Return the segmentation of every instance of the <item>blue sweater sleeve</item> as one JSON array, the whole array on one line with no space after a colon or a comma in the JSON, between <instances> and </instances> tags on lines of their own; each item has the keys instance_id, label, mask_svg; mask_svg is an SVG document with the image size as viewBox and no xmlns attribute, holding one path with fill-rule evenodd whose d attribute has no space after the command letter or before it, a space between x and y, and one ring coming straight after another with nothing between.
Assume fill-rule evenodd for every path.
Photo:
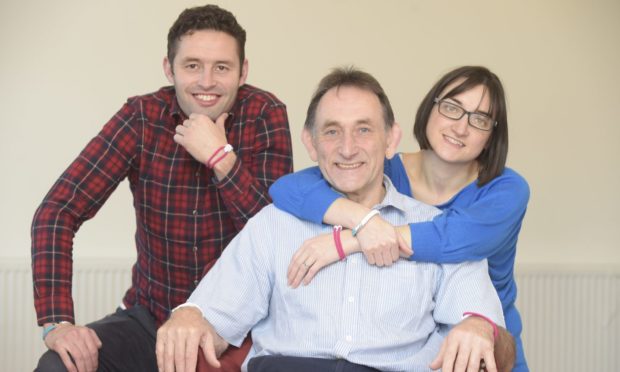
<instances>
[{"instance_id":1,"label":"blue sweater sleeve","mask_svg":"<svg viewBox=\"0 0 620 372\"><path fill-rule=\"evenodd\" d=\"M453 263L487 258L497 254L507 254L504 251L515 247L522 220L525 214L530 193L528 184L519 174L507 168L504 173L481 188L475 186L462 190L442 213L429 222L414 223L410 225L414 254L411 259L417 261L444 263Z\"/></svg>"},{"instance_id":2,"label":"blue sweater sleeve","mask_svg":"<svg viewBox=\"0 0 620 372\"><path fill-rule=\"evenodd\" d=\"M317 167L311 167L294 173L286 175L278 179L269 189L269 193L276 207L294 215L299 218L320 224L323 220L324 215L331 204L342 195L332 189L322 176L320 169Z\"/></svg>"}]
</instances>

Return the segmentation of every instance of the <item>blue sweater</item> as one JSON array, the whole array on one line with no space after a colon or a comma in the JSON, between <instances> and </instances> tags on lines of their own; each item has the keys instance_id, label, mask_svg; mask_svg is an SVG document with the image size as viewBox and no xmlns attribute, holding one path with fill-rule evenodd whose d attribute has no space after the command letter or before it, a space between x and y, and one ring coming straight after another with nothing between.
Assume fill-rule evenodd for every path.
<instances>
[{"instance_id":1,"label":"blue sweater","mask_svg":"<svg viewBox=\"0 0 620 372\"><path fill-rule=\"evenodd\" d=\"M515 306L517 291L514 275L514 263L518 236L529 198L529 187L525 179L513 170L506 168L502 174L480 188L475 181L465 187L448 202L436 206L444 212L429 222L414 223L410 225L414 253L411 260L440 263L453 263L473 260L488 259L489 273L503 306L507 329L515 338L517 345L517 360L513 371L528 371L520 338L522 327L520 316ZM342 195L332 189L322 176L318 167L312 167L281 178L270 187L270 194L276 206L300 218L322 224L323 217L329 206ZM408 177L399 155L385 161L385 173L400 192L413 197Z\"/></svg>"}]
</instances>

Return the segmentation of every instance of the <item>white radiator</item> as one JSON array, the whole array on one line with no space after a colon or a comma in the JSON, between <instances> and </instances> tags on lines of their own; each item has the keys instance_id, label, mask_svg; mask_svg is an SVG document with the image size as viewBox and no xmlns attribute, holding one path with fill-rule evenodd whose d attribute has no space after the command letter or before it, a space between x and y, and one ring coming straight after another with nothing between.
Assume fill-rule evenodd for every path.
<instances>
[{"instance_id":1,"label":"white radiator","mask_svg":"<svg viewBox=\"0 0 620 372\"><path fill-rule=\"evenodd\" d=\"M34 310L32 281L30 263L26 261L21 260L10 262L0 262L0 371L32 371L45 348L41 338L41 330L36 324L36 316ZM107 259L76 259L74 270L73 291L76 321L82 324L98 319L109 313L114 311L119 304L124 293L131 283L131 261L123 261Z\"/></svg>"},{"instance_id":2,"label":"white radiator","mask_svg":"<svg viewBox=\"0 0 620 372\"><path fill-rule=\"evenodd\" d=\"M518 291L517 306L522 315L524 327L522 337L527 359L532 372L543 371L598 371L615 372L620 370L620 272L619 268L603 269L561 269L550 267L522 267L517 276Z\"/></svg>"},{"instance_id":3,"label":"white radiator","mask_svg":"<svg viewBox=\"0 0 620 372\"><path fill-rule=\"evenodd\" d=\"M517 280L519 288L518 305L524 322L523 341L531 371L557 372L581 372L585 371L610 372L620 371L620 270L559 270L554 267L522 267L518 271ZM0 353L1 369L8 371L27 371L33 369L39 356L45 348L40 338L41 332L35 325L30 267L28 262L0 262ZM74 297L77 322L84 323L97 319L114 310L130 282L130 262L113 260L76 260L74 279Z\"/></svg>"}]
</instances>

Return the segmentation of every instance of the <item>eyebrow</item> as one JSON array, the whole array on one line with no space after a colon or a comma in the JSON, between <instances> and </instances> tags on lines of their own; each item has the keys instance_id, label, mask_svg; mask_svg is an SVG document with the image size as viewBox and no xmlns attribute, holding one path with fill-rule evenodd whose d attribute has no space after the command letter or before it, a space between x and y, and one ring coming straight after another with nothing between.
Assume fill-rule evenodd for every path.
<instances>
[{"instance_id":1,"label":"eyebrow","mask_svg":"<svg viewBox=\"0 0 620 372\"><path fill-rule=\"evenodd\" d=\"M336 120L329 120L328 122L327 120L323 126L323 128L325 128L335 126L341 126L340 121ZM372 121L368 118L362 118L364 119L359 119L355 121L356 126L357 125L364 124L370 124L371 122Z\"/></svg>"},{"instance_id":2,"label":"eyebrow","mask_svg":"<svg viewBox=\"0 0 620 372\"><path fill-rule=\"evenodd\" d=\"M181 64L182 63L190 63L192 62L197 63L203 63L203 62L200 58L194 57L187 57L180 59ZM231 60L220 60L213 62L214 65L223 64L231 66L233 66L235 62Z\"/></svg>"},{"instance_id":3,"label":"eyebrow","mask_svg":"<svg viewBox=\"0 0 620 372\"><path fill-rule=\"evenodd\" d=\"M464 109L463 105L461 101L454 97L447 97L443 99L448 99L456 102L460 107ZM480 111L477 107L474 111L471 112L476 113L482 114L489 117L491 116L489 112L481 110Z\"/></svg>"}]
</instances>

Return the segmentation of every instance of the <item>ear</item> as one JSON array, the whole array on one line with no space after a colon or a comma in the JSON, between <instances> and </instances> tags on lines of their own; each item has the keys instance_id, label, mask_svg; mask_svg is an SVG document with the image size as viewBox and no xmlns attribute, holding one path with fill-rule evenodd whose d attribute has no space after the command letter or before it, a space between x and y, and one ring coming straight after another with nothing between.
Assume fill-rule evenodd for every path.
<instances>
[{"instance_id":1,"label":"ear","mask_svg":"<svg viewBox=\"0 0 620 372\"><path fill-rule=\"evenodd\" d=\"M164 57L163 61L163 65L164 73L166 77L171 84L174 84L174 75L172 66L169 60L168 61L168 57Z\"/></svg>"},{"instance_id":2,"label":"ear","mask_svg":"<svg viewBox=\"0 0 620 372\"><path fill-rule=\"evenodd\" d=\"M245 84L248 75L249 69L249 63L247 59L245 59L241 67L241 74L239 84L239 86L243 86L241 85Z\"/></svg>"},{"instance_id":3,"label":"ear","mask_svg":"<svg viewBox=\"0 0 620 372\"><path fill-rule=\"evenodd\" d=\"M308 130L304 128L302 132L302 134L301 139L312 161L317 162L318 160L317 151L315 146L313 137L312 133Z\"/></svg>"},{"instance_id":4,"label":"ear","mask_svg":"<svg viewBox=\"0 0 620 372\"><path fill-rule=\"evenodd\" d=\"M388 130L387 135L387 139L386 156L389 160L395 155L399 144L402 138L402 130L400 126L397 122L394 122L393 126Z\"/></svg>"}]
</instances>

